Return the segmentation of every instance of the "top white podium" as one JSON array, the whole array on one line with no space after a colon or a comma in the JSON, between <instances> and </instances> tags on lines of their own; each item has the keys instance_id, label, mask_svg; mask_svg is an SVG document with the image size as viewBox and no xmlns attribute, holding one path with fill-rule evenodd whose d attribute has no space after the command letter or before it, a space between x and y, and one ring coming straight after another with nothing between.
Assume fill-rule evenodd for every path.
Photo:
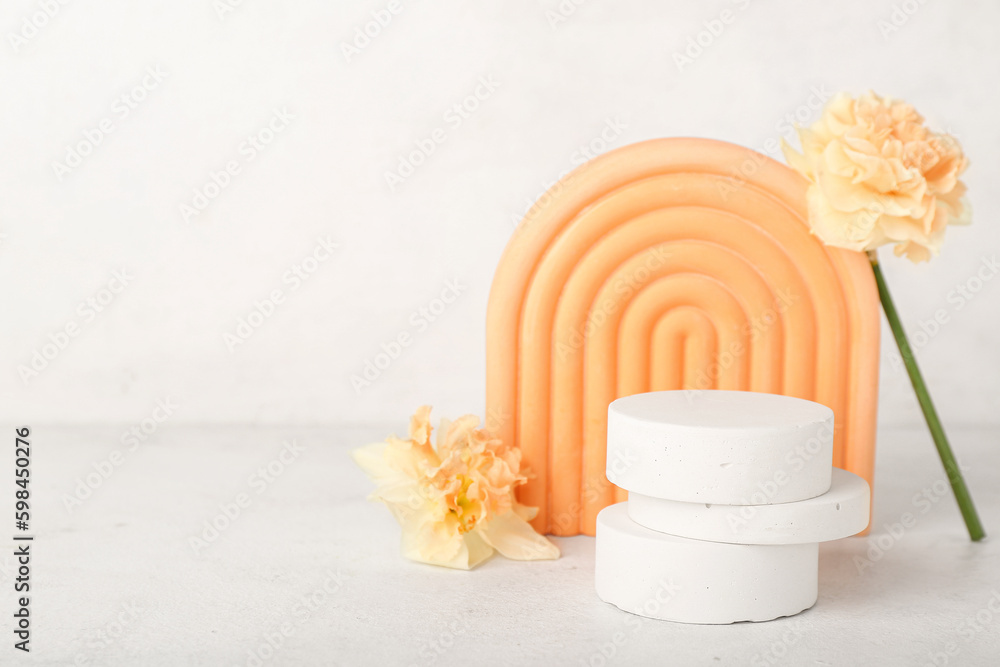
<instances>
[{"instance_id":1,"label":"top white podium","mask_svg":"<svg viewBox=\"0 0 1000 667\"><path fill-rule=\"evenodd\" d=\"M750 392L679 390L632 395L612 402L608 413L608 479L625 490L664 500L731 505L760 505L801 501L826 493L831 485L834 418L832 410L818 403L785 396Z\"/></svg>"}]
</instances>

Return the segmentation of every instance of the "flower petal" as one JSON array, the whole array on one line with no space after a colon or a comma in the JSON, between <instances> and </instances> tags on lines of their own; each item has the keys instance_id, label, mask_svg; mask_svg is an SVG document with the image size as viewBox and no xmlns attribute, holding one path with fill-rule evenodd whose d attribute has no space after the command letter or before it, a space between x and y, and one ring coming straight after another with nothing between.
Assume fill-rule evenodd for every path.
<instances>
[{"instance_id":1,"label":"flower petal","mask_svg":"<svg viewBox=\"0 0 1000 667\"><path fill-rule=\"evenodd\" d=\"M351 452L352 460L371 478L377 481L382 478L386 478L398 474L389 464L386 455L387 443L381 442L367 445Z\"/></svg>"},{"instance_id":2,"label":"flower petal","mask_svg":"<svg viewBox=\"0 0 1000 667\"><path fill-rule=\"evenodd\" d=\"M428 505L405 516L402 522L402 536L401 549L404 556L415 561L461 569L468 569L468 549L455 524L450 525L446 522L437 520L432 507Z\"/></svg>"},{"instance_id":3,"label":"flower petal","mask_svg":"<svg viewBox=\"0 0 1000 667\"><path fill-rule=\"evenodd\" d=\"M538 514L540 508L536 507L528 506L515 502L513 506L513 511L524 520L529 522L535 518Z\"/></svg>"},{"instance_id":4,"label":"flower petal","mask_svg":"<svg viewBox=\"0 0 1000 667\"><path fill-rule=\"evenodd\" d=\"M782 137L781 142L781 149L784 155L786 162L794 169L807 178L811 178L812 172L809 162L806 156L794 150L786 140Z\"/></svg>"},{"instance_id":5,"label":"flower petal","mask_svg":"<svg viewBox=\"0 0 1000 667\"><path fill-rule=\"evenodd\" d=\"M416 443L421 445L425 445L429 443L432 428L430 424L430 416L431 406L425 405L419 407L411 418L409 429L410 439Z\"/></svg>"},{"instance_id":6,"label":"flower petal","mask_svg":"<svg viewBox=\"0 0 1000 667\"><path fill-rule=\"evenodd\" d=\"M484 526L477 530L485 541L506 557L517 560L535 560L556 559L561 555L558 547L544 537L535 532L533 528L515 512L511 511L494 517Z\"/></svg>"},{"instance_id":7,"label":"flower petal","mask_svg":"<svg viewBox=\"0 0 1000 667\"><path fill-rule=\"evenodd\" d=\"M469 532L464 535L464 539L468 554L467 563L469 569L473 568L492 557L495 552L493 547L488 544L477 532Z\"/></svg>"},{"instance_id":8,"label":"flower petal","mask_svg":"<svg viewBox=\"0 0 1000 667\"><path fill-rule=\"evenodd\" d=\"M379 485L369 497L370 499L380 501L390 506L390 509L399 508L405 513L410 513L428 502L426 498L422 495L420 485L414 481L400 474L395 478L387 479L385 483Z\"/></svg>"}]
</instances>

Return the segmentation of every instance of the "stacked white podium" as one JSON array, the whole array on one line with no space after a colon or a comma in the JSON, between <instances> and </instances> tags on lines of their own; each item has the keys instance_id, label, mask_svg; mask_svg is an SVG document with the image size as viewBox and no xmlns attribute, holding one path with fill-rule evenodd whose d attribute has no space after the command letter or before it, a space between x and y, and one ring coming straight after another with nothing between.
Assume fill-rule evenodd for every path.
<instances>
[{"instance_id":1,"label":"stacked white podium","mask_svg":"<svg viewBox=\"0 0 1000 667\"><path fill-rule=\"evenodd\" d=\"M622 609L647 617L689 623L723 624L744 621L763 621L799 613L815 604L818 593L818 543L850 536L864 530L869 520L870 490L864 479L832 466L834 415L828 407L802 399L752 392L679 390L634 395L616 400L609 406L607 479L629 492L628 501L605 508L597 518L595 578L598 597Z\"/></svg>"}]
</instances>

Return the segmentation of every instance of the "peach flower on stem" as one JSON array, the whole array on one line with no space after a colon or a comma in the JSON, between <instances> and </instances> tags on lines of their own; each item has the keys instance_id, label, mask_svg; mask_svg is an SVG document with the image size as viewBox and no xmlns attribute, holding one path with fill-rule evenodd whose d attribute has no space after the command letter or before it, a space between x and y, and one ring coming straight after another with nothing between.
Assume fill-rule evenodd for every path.
<instances>
[{"instance_id":1,"label":"peach flower on stem","mask_svg":"<svg viewBox=\"0 0 1000 667\"><path fill-rule=\"evenodd\" d=\"M469 414L451 422L442 419L434 447L431 443L430 406L422 406L411 418L408 440L391 436L384 442L363 447L352 453L354 460L378 485L370 499L385 503L402 527L402 550L404 556L416 561L460 569L471 569L498 551L506 557L519 560L555 559L560 555L557 546L535 532L528 522L538 510L519 504L514 495L515 488L528 480L521 468L521 452L478 428L480 419Z\"/></svg>"},{"instance_id":2,"label":"peach flower on stem","mask_svg":"<svg viewBox=\"0 0 1000 667\"><path fill-rule=\"evenodd\" d=\"M886 244L895 244L894 253L920 263L939 253L947 225L969 223L971 212L964 198L966 188L959 178L969 164L956 138L932 132L924 124L924 119L909 104L868 93L856 99L842 93L830 100L820 119L808 128L798 129L803 153L796 152L783 142L786 161L810 181L807 195L811 230L826 244L852 250L869 251Z\"/></svg>"},{"instance_id":3,"label":"peach flower on stem","mask_svg":"<svg viewBox=\"0 0 1000 667\"><path fill-rule=\"evenodd\" d=\"M918 263L938 254L947 225L969 223L971 210L964 198L966 187L958 178L969 165L958 142L950 136L931 132L923 123L923 119L909 104L868 93L856 99L841 93L826 106L820 119L808 129L798 129L803 153L796 152L783 142L783 150L789 164L809 181L807 196L811 231L827 245L868 253L879 293L880 300L970 536L974 542L986 536L970 494L914 356L888 288L875 249L885 244L895 244L894 253Z\"/></svg>"}]
</instances>

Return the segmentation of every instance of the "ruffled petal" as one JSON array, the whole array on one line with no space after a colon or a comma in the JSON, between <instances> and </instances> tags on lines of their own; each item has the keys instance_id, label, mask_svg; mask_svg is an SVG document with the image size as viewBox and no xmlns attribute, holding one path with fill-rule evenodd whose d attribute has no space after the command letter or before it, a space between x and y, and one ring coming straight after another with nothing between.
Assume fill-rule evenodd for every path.
<instances>
[{"instance_id":1,"label":"ruffled petal","mask_svg":"<svg viewBox=\"0 0 1000 667\"><path fill-rule=\"evenodd\" d=\"M860 251L870 249L878 239L875 226L877 216L865 211L849 213L833 209L818 187L813 185L807 193L811 231L825 244L850 250Z\"/></svg>"}]
</instances>

